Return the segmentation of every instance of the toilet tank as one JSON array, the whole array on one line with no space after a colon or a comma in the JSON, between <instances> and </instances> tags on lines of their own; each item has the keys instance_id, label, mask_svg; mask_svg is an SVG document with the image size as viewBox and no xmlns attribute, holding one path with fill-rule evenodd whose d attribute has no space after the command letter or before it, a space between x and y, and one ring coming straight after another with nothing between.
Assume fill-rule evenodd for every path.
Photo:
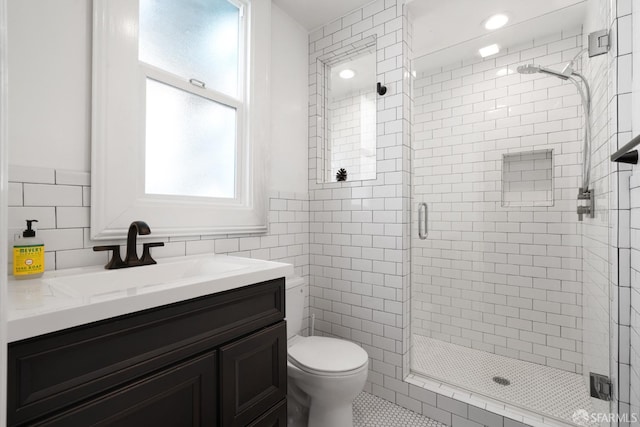
<instances>
[{"instance_id":1,"label":"toilet tank","mask_svg":"<svg viewBox=\"0 0 640 427\"><path fill-rule=\"evenodd\" d=\"M303 319L305 295L305 283L303 278L299 277L286 278L286 301L285 305L287 326L287 338L300 334L303 328Z\"/></svg>"}]
</instances>

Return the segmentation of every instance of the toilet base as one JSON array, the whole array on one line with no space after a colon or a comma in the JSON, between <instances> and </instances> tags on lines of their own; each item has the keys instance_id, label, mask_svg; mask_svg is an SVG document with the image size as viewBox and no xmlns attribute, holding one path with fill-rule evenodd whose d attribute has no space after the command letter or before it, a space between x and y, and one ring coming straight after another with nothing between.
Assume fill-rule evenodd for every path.
<instances>
[{"instance_id":1,"label":"toilet base","mask_svg":"<svg viewBox=\"0 0 640 427\"><path fill-rule=\"evenodd\" d=\"M309 412L308 427L353 427L353 411L351 402L341 405L337 405L334 403L331 405L323 405L319 402L315 402L312 400Z\"/></svg>"},{"instance_id":2,"label":"toilet base","mask_svg":"<svg viewBox=\"0 0 640 427\"><path fill-rule=\"evenodd\" d=\"M307 427L309 415L309 397L290 380L288 382L287 407L287 427Z\"/></svg>"}]
</instances>

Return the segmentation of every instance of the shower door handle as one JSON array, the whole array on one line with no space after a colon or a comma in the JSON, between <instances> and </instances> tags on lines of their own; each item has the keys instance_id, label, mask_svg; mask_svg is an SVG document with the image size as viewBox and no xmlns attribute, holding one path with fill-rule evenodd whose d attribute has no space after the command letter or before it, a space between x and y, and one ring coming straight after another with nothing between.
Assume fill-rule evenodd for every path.
<instances>
[{"instance_id":1,"label":"shower door handle","mask_svg":"<svg viewBox=\"0 0 640 427\"><path fill-rule=\"evenodd\" d=\"M427 239L428 235L428 208L427 203L423 202L418 205L418 234L420 239L423 240Z\"/></svg>"}]
</instances>

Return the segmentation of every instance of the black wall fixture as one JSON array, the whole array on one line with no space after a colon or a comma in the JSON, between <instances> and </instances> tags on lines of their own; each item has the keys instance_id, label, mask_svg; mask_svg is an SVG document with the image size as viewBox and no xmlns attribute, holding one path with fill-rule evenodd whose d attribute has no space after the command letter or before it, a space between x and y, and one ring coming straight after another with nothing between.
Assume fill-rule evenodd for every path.
<instances>
[{"instance_id":1,"label":"black wall fixture","mask_svg":"<svg viewBox=\"0 0 640 427\"><path fill-rule=\"evenodd\" d=\"M387 91L387 87L382 85L379 81L377 84L377 93L381 96L385 95Z\"/></svg>"},{"instance_id":2,"label":"black wall fixture","mask_svg":"<svg viewBox=\"0 0 640 427\"><path fill-rule=\"evenodd\" d=\"M640 143L640 135L638 135L613 154L611 157L611 161L615 162L631 164L638 164L639 157L638 155L638 151L634 150Z\"/></svg>"}]
</instances>

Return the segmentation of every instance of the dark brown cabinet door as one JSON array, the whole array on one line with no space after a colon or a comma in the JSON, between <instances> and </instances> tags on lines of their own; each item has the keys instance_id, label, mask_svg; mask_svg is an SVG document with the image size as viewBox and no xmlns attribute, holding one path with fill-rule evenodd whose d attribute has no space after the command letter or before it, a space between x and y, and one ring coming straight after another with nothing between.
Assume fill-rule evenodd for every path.
<instances>
[{"instance_id":1,"label":"dark brown cabinet door","mask_svg":"<svg viewBox=\"0 0 640 427\"><path fill-rule=\"evenodd\" d=\"M33 425L51 427L94 426L140 427L145 426L184 427L215 426L217 421L216 376L217 371L216 351L207 353L166 369L86 404L80 405L71 410Z\"/></svg>"},{"instance_id":2,"label":"dark brown cabinet door","mask_svg":"<svg viewBox=\"0 0 640 427\"><path fill-rule=\"evenodd\" d=\"M221 408L221 417L222 425L226 427L245 426L286 398L287 377L286 360L286 330L285 321L267 328L220 348ZM281 425L279 424L256 424L261 425Z\"/></svg>"},{"instance_id":3,"label":"dark brown cabinet door","mask_svg":"<svg viewBox=\"0 0 640 427\"><path fill-rule=\"evenodd\" d=\"M287 427L287 409L286 400L284 400L275 407L265 414L247 426L248 427Z\"/></svg>"}]
</instances>

